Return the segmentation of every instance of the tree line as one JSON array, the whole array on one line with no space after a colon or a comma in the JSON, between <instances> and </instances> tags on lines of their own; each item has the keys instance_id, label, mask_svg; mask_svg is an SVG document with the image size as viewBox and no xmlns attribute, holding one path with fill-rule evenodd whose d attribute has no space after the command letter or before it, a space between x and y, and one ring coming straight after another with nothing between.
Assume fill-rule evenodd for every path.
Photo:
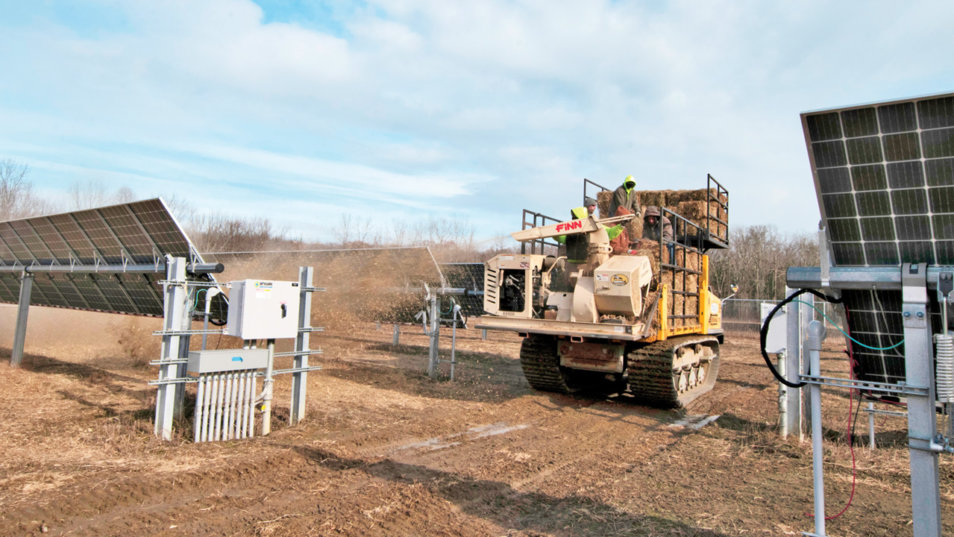
<instances>
[{"instance_id":1,"label":"tree line","mask_svg":"<svg viewBox=\"0 0 954 537\"><path fill-rule=\"evenodd\" d=\"M355 249L397 247L429 247L438 262L483 262L502 252L519 250L519 246L507 237L496 237L488 241L476 241L472 225L457 220L432 218L388 226L381 233L369 219L357 219L345 214L333 231L334 241L323 243L308 242L290 236L286 230L275 229L267 219L214 213L199 213L183 199L172 197L166 200L172 211L182 223L201 252L252 252L264 250L299 250L329 248ZM731 295L730 284L739 285L738 298L780 299L784 297L786 271L789 266L817 266L820 259L815 234L785 235L772 226L756 225L731 229L729 249L710 251L710 285L719 297ZM124 187L112 191L97 182L76 183L69 188L66 208L57 207L37 195L28 176L29 167L8 159L0 161L0 221L66 210L75 210L133 201L136 197L131 189Z\"/></svg>"},{"instance_id":2,"label":"tree line","mask_svg":"<svg viewBox=\"0 0 954 537\"><path fill-rule=\"evenodd\" d=\"M784 235L772 226L754 225L730 230L730 247L724 250L710 251L710 285L717 296L726 297L732 293L730 287L733 283L740 286L735 298L778 299L784 298L787 268L793 266L819 266L819 252L816 234Z\"/></svg>"}]
</instances>

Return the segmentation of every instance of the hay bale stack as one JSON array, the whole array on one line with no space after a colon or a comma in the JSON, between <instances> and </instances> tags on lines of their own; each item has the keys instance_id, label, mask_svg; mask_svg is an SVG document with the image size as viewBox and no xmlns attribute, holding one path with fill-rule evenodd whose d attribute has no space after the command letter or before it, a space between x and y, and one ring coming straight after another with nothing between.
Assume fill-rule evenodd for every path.
<instances>
[{"instance_id":1,"label":"hay bale stack","mask_svg":"<svg viewBox=\"0 0 954 537\"><path fill-rule=\"evenodd\" d=\"M707 223L707 214L725 221L727 221L727 214L724 208L718 202L712 201L686 200L678 203L672 210L676 213L697 225L702 229L706 229ZM726 230L724 225L715 220L708 221L708 230L710 234L717 236L722 236L726 235Z\"/></svg>"},{"instance_id":2,"label":"hay bale stack","mask_svg":"<svg viewBox=\"0 0 954 537\"><path fill-rule=\"evenodd\" d=\"M693 315L696 317L690 318L671 319L672 327L677 328L699 326L698 319L699 302L697 297L689 297L682 295L673 295L673 306L672 315Z\"/></svg>"},{"instance_id":3,"label":"hay bale stack","mask_svg":"<svg viewBox=\"0 0 954 537\"><path fill-rule=\"evenodd\" d=\"M682 201L675 206L674 211L681 216L696 223L705 219L707 215L707 206L705 201ZM715 207L708 207L714 212L715 212ZM713 202L709 204L717 206L719 205Z\"/></svg>"},{"instance_id":4,"label":"hay bale stack","mask_svg":"<svg viewBox=\"0 0 954 537\"><path fill-rule=\"evenodd\" d=\"M708 214L727 222L728 218L727 212L719 202L709 200L707 189L695 190L645 190L637 191L638 200L641 205L641 214L645 214L645 207L650 206L655 206L667 209L689 220L701 228L706 229L707 223L706 218ZM600 218L610 218L609 207L614 192L609 190L597 193L597 199ZM636 242L642 237L643 227L642 218L636 218L627 225L627 232L632 243ZM711 235L719 237L727 237L727 225L711 219L708 223L708 230ZM721 194L720 199L723 203L727 202L727 196ZM711 193L714 198L718 193L713 188Z\"/></svg>"},{"instance_id":5,"label":"hay bale stack","mask_svg":"<svg viewBox=\"0 0 954 537\"><path fill-rule=\"evenodd\" d=\"M639 239L631 245L631 250L633 250L635 255L644 256L648 258L651 264L653 275L658 278L660 274L660 247L658 241L647 239ZM668 250L664 247L662 251L663 262L668 262Z\"/></svg>"},{"instance_id":6,"label":"hay bale stack","mask_svg":"<svg viewBox=\"0 0 954 537\"><path fill-rule=\"evenodd\" d=\"M640 199L642 205L648 206L652 205L660 207L664 207L668 205L668 195L673 191L667 190L658 190L654 191L639 191Z\"/></svg>"}]
</instances>

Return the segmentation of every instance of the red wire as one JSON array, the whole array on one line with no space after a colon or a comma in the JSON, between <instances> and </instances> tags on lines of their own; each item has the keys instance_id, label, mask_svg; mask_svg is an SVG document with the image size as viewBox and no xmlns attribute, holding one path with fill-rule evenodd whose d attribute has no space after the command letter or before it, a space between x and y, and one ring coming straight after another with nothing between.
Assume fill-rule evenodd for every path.
<instances>
[{"instance_id":1,"label":"red wire","mask_svg":"<svg viewBox=\"0 0 954 537\"><path fill-rule=\"evenodd\" d=\"M844 508L838 513L834 515L825 517L825 520L833 520L838 518L844 514L852 504L856 488L856 461L852 436L852 430L853 402L855 389L849 389L849 409L847 431L847 436L850 449L852 464L852 482L850 496ZM849 338L847 345L850 369L850 378L854 380L853 372L855 363L853 355L853 347ZM848 309L845 307L846 325L848 325ZM844 327L850 339L850 327ZM806 513L807 516L814 518L814 514L810 514Z\"/></svg>"}]
</instances>

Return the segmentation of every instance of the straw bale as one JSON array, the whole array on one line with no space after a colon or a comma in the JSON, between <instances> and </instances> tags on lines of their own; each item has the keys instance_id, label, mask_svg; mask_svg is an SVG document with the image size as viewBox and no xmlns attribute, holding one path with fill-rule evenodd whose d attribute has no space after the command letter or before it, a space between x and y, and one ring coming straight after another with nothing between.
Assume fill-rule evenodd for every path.
<instances>
[{"instance_id":1,"label":"straw bale","mask_svg":"<svg viewBox=\"0 0 954 537\"><path fill-rule=\"evenodd\" d=\"M677 291L686 291L692 293L697 293L699 288L698 283L698 275L677 272L674 277L672 271L665 271L659 280L663 283L669 284L670 289Z\"/></svg>"},{"instance_id":2,"label":"straw bale","mask_svg":"<svg viewBox=\"0 0 954 537\"><path fill-rule=\"evenodd\" d=\"M670 314L677 315L698 315L699 303L697 297L687 297L683 295L672 295L673 299L673 307ZM698 326L698 317L687 319L672 319L672 326L676 328Z\"/></svg>"},{"instance_id":3,"label":"straw bale","mask_svg":"<svg viewBox=\"0 0 954 537\"><path fill-rule=\"evenodd\" d=\"M626 228L631 246L641 240L643 231L644 223L643 219L640 217L635 217L626 224Z\"/></svg>"},{"instance_id":4,"label":"straw bale","mask_svg":"<svg viewBox=\"0 0 954 537\"><path fill-rule=\"evenodd\" d=\"M659 242L649 239L644 239L640 238L630 246L636 255L644 256L649 258L654 276L658 277L660 273L660 249ZM662 248L662 255L664 262L668 262L668 249Z\"/></svg>"},{"instance_id":5,"label":"straw bale","mask_svg":"<svg viewBox=\"0 0 954 537\"><path fill-rule=\"evenodd\" d=\"M599 212L599 218L607 218L612 215L608 215L609 207L611 202L613 191L608 190L597 193L597 201Z\"/></svg>"},{"instance_id":6,"label":"straw bale","mask_svg":"<svg viewBox=\"0 0 954 537\"><path fill-rule=\"evenodd\" d=\"M672 191L662 190L655 191L639 191L640 201L642 205L649 206L653 205L656 206L663 207L668 205L667 194Z\"/></svg>"},{"instance_id":7,"label":"straw bale","mask_svg":"<svg viewBox=\"0 0 954 537\"><path fill-rule=\"evenodd\" d=\"M682 201L677 204L674 212L685 218L698 224L700 221L704 221L707 215L707 204L703 201ZM717 205L719 204L713 203L711 205Z\"/></svg>"},{"instance_id":8,"label":"straw bale","mask_svg":"<svg viewBox=\"0 0 954 537\"><path fill-rule=\"evenodd\" d=\"M700 270L701 262L700 258L701 256L693 251L677 246L674 253L675 261L676 265L696 271Z\"/></svg>"}]
</instances>

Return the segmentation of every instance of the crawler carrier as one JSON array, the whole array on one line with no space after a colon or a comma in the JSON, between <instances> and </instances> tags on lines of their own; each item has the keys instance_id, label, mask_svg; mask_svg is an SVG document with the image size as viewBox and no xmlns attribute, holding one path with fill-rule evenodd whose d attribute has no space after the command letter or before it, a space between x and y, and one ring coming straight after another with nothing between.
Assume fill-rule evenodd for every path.
<instances>
[{"instance_id":1,"label":"crawler carrier","mask_svg":"<svg viewBox=\"0 0 954 537\"><path fill-rule=\"evenodd\" d=\"M511 235L525 246L520 254L501 254L486 262L484 276L484 311L477 328L516 331L524 337L519 355L525 377L534 389L555 392L630 393L644 403L662 407L681 407L712 389L718 374L719 345L723 340L720 299L709 290L709 249L728 247L728 192L709 175L705 191L640 191L641 204L658 206L673 225L673 238L660 241L643 239L643 220L629 216L599 219L591 217L526 228ZM586 263L568 264L564 249L551 256L535 252L537 246L559 238L565 243L575 234L586 240ZM631 242L625 254L613 255L607 229L621 223L625 225ZM610 191L599 193L601 207L606 208ZM656 235L663 237L661 220Z\"/></svg>"}]
</instances>

